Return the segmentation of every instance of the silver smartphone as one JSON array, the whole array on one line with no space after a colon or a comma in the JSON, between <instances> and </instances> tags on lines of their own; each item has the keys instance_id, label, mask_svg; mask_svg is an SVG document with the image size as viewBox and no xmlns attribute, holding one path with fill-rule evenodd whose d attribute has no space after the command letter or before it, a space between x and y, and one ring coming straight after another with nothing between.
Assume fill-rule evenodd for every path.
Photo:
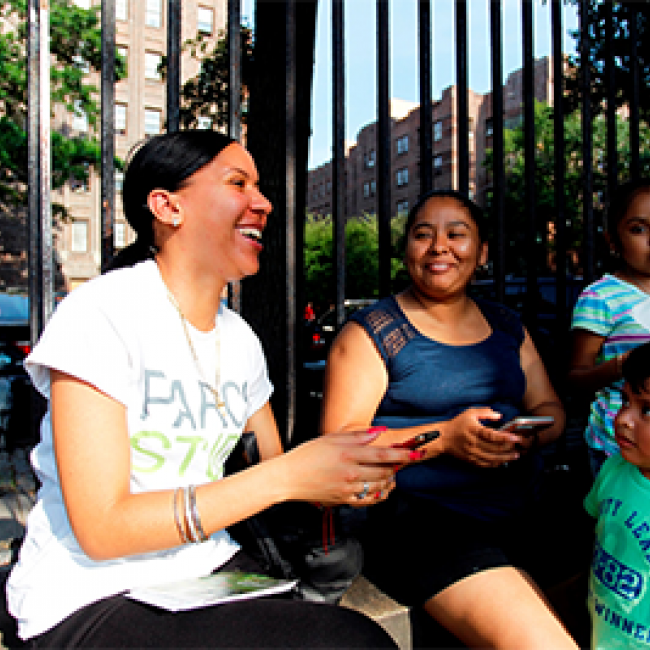
<instances>
[{"instance_id":1,"label":"silver smartphone","mask_svg":"<svg viewBox=\"0 0 650 650\"><path fill-rule=\"evenodd\" d=\"M499 430L517 433L521 435L533 435L534 432L542 428L546 428L554 423L554 416L517 416L500 427Z\"/></svg>"}]
</instances>

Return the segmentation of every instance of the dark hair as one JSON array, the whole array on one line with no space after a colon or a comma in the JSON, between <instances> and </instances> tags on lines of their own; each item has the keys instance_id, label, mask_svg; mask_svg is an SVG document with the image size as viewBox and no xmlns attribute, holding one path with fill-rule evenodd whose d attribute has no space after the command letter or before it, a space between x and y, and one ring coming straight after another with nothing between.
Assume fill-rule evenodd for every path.
<instances>
[{"instance_id":1,"label":"dark hair","mask_svg":"<svg viewBox=\"0 0 650 650\"><path fill-rule=\"evenodd\" d=\"M639 192L644 191L650 191L650 179L646 178L640 178L627 181L618 186L613 193L608 205L606 221L607 231L611 240L617 247L620 246L620 240L617 229L619 224L627 212L632 202Z\"/></svg>"},{"instance_id":2,"label":"dark hair","mask_svg":"<svg viewBox=\"0 0 650 650\"><path fill-rule=\"evenodd\" d=\"M647 342L637 347L633 348L623 362L622 369L623 379L627 382L634 393L638 393L642 390L650 376L650 342Z\"/></svg>"},{"instance_id":3,"label":"dark hair","mask_svg":"<svg viewBox=\"0 0 650 650\"><path fill-rule=\"evenodd\" d=\"M419 212L429 199L436 198L451 198L455 200L468 210L472 219L476 224L481 242L486 241L486 227L484 214L482 209L465 195L458 191L451 189L435 189L427 192L420 196L409 212L405 226L405 235L407 236L414 223Z\"/></svg>"},{"instance_id":4,"label":"dark hair","mask_svg":"<svg viewBox=\"0 0 650 650\"><path fill-rule=\"evenodd\" d=\"M118 254L112 261L106 271L132 265L152 256L155 245L153 233L153 216L147 205L147 201L150 191L159 188L173 192L181 188L190 176L210 162L224 149L235 141L226 135L210 130L189 130L162 134L152 137L139 146L128 162L123 184L122 199L125 218L137 235L136 241Z\"/></svg>"}]
</instances>

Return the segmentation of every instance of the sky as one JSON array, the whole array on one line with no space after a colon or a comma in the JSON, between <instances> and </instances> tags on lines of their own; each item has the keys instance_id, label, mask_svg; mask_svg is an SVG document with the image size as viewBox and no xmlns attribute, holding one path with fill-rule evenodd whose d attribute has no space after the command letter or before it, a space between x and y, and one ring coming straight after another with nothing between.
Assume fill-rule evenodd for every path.
<instances>
[{"instance_id":1,"label":"sky","mask_svg":"<svg viewBox=\"0 0 650 650\"><path fill-rule=\"evenodd\" d=\"M346 140L354 142L360 129L377 119L376 40L376 0L344 0L345 47L345 69ZM332 158L332 95L331 0L319 0L312 110L312 135L310 139L309 168L314 169ZM417 26L418 0L389 0L390 64L390 97L419 103L418 31ZM455 83L455 35L454 0L431 0L432 26L432 70L433 100L440 99L443 89ZM491 66L489 20L489 0L467 0L468 14L468 85L474 92L485 93L491 91ZM521 0L502 0L502 53L504 80L509 73L522 67ZM533 0L534 9L533 55L538 58L551 54L551 3ZM573 53L575 40L568 33L578 28L576 7L563 7L563 51ZM253 26L253 0L242 0L242 16Z\"/></svg>"}]
</instances>

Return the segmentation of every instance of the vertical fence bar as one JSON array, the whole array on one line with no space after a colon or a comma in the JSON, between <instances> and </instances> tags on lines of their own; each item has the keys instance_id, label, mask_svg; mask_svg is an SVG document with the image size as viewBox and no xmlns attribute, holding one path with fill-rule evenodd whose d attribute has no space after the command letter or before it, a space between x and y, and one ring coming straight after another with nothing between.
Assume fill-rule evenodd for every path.
<instances>
[{"instance_id":1,"label":"vertical fence bar","mask_svg":"<svg viewBox=\"0 0 650 650\"><path fill-rule=\"evenodd\" d=\"M296 210L297 201L296 194L297 170L297 99L298 95L297 82L297 32L296 3L300 0L286 0L286 51L285 55L286 93L285 105L286 163L285 171L287 272L285 289L286 293L286 347L287 355L286 402L287 430L289 436L293 430L296 421L297 399L297 355L296 346L298 341L296 292L298 284L296 262L302 251L297 251L296 242L297 215Z\"/></svg>"},{"instance_id":2,"label":"vertical fence bar","mask_svg":"<svg viewBox=\"0 0 650 650\"><path fill-rule=\"evenodd\" d=\"M420 0L418 17L419 37L419 72L420 94L420 132L419 136L420 152L420 193L423 194L433 188L433 171L432 167L433 149L432 77L431 64L431 0Z\"/></svg>"},{"instance_id":3,"label":"vertical fence bar","mask_svg":"<svg viewBox=\"0 0 650 650\"><path fill-rule=\"evenodd\" d=\"M180 59L181 37L181 0L168 0L167 15L167 93L166 100L167 122L167 132L173 132L178 131L180 127Z\"/></svg>"},{"instance_id":4,"label":"vertical fence bar","mask_svg":"<svg viewBox=\"0 0 650 650\"><path fill-rule=\"evenodd\" d=\"M53 306L53 254L51 200L51 156L50 95L49 2L45 0L30 0L28 7L29 51L29 101L28 112L29 133L28 208L30 260L30 319L31 341L34 345L52 312Z\"/></svg>"},{"instance_id":5,"label":"vertical fence bar","mask_svg":"<svg viewBox=\"0 0 650 650\"><path fill-rule=\"evenodd\" d=\"M42 254L41 256L42 234L40 225L41 203L41 196L40 192L41 180L40 120L41 114L39 85L40 53L40 19L39 0L29 0L28 7L27 35L28 85L28 212L28 276L30 303L30 318L31 344L34 345L43 327Z\"/></svg>"},{"instance_id":6,"label":"vertical fence bar","mask_svg":"<svg viewBox=\"0 0 650 650\"><path fill-rule=\"evenodd\" d=\"M386 296L390 294L390 244L390 208L392 179L391 170L391 140L389 96L389 5L388 0L377 0L377 53L378 117L377 140L377 173L376 182L378 193L379 284L379 296Z\"/></svg>"},{"instance_id":7,"label":"vertical fence bar","mask_svg":"<svg viewBox=\"0 0 650 650\"><path fill-rule=\"evenodd\" d=\"M639 116L640 92L639 85L640 73L640 69L638 57L638 9L634 6L628 5L627 10L628 14L630 52L630 106L629 129L630 157L630 175L632 179L638 178L640 174L640 154L639 149L640 139Z\"/></svg>"},{"instance_id":8,"label":"vertical fence bar","mask_svg":"<svg viewBox=\"0 0 650 650\"><path fill-rule=\"evenodd\" d=\"M456 39L456 65L457 87L457 140L458 162L458 188L460 192L467 195L469 191L469 148L468 99L467 47L467 7L466 0L456 0L455 5Z\"/></svg>"},{"instance_id":9,"label":"vertical fence bar","mask_svg":"<svg viewBox=\"0 0 650 650\"><path fill-rule=\"evenodd\" d=\"M605 19L605 63L606 97L607 104L606 111L606 122L607 126L606 137L607 195L608 200L612 197L616 187L618 176L617 153L616 100L615 78L616 74L613 56L613 7L611 2L604 3Z\"/></svg>"},{"instance_id":10,"label":"vertical fence bar","mask_svg":"<svg viewBox=\"0 0 650 650\"><path fill-rule=\"evenodd\" d=\"M583 142L582 148L583 156L583 208L584 236L583 240L584 258L584 280L586 284L593 282L595 278L595 241L593 205L593 159L592 146L593 134L591 96L590 92L591 80L590 64L589 0L580 0L579 11L580 51Z\"/></svg>"},{"instance_id":11,"label":"vertical fence bar","mask_svg":"<svg viewBox=\"0 0 650 650\"><path fill-rule=\"evenodd\" d=\"M228 0L228 12L227 21L228 43L228 132L230 137L236 140L241 139L241 95L242 83L241 72L242 68L241 55L242 50L241 33L241 0Z\"/></svg>"},{"instance_id":12,"label":"vertical fence bar","mask_svg":"<svg viewBox=\"0 0 650 650\"><path fill-rule=\"evenodd\" d=\"M115 0L102 0L101 7L101 49L102 53L101 72L101 268L105 269L114 257L114 251L113 224L115 200L114 169L115 146L114 135L114 90L115 68Z\"/></svg>"},{"instance_id":13,"label":"vertical fence bar","mask_svg":"<svg viewBox=\"0 0 650 650\"><path fill-rule=\"evenodd\" d=\"M552 36L553 76L553 113L554 135L554 173L556 272L556 316L558 324L563 324L567 322L567 299L566 228L564 185L566 168L565 161L564 121L563 100L563 69L564 63L562 41L562 7L561 0L552 0L551 9Z\"/></svg>"},{"instance_id":14,"label":"vertical fence bar","mask_svg":"<svg viewBox=\"0 0 650 650\"><path fill-rule=\"evenodd\" d=\"M230 137L237 141L241 140L241 108L242 68L241 55L242 51L241 34L241 0L228 0L227 30L228 36L228 132ZM240 282L235 281L228 284L228 301L231 308L239 313L241 312L241 302L242 298Z\"/></svg>"},{"instance_id":15,"label":"vertical fence bar","mask_svg":"<svg viewBox=\"0 0 650 650\"><path fill-rule=\"evenodd\" d=\"M527 267L527 306L533 300L537 290L537 237L535 202L535 141L534 84L533 3L528 0L522 0L522 36L523 68L523 103L524 125L524 168L525 185L524 212L527 224L526 231L526 247L529 252ZM534 319L534 310L530 309L531 315ZM537 323L533 322L533 329Z\"/></svg>"},{"instance_id":16,"label":"vertical fence bar","mask_svg":"<svg viewBox=\"0 0 650 650\"><path fill-rule=\"evenodd\" d=\"M345 132L345 102L344 15L343 0L332 0L332 6L333 100L333 127L332 135L334 147L333 170L333 219L334 235L333 239L336 274L336 321L339 328L345 320L345 271L346 265L345 242L345 226L346 222L345 205L345 152L344 148Z\"/></svg>"},{"instance_id":17,"label":"vertical fence bar","mask_svg":"<svg viewBox=\"0 0 650 650\"><path fill-rule=\"evenodd\" d=\"M491 66L492 81L493 159L493 195L492 214L496 222L495 236L496 240L496 250L493 257L496 299L502 302L505 297L505 256L506 246L505 223L505 183L504 138L503 87L502 39L502 5L501 0L491 0L490 5Z\"/></svg>"}]
</instances>

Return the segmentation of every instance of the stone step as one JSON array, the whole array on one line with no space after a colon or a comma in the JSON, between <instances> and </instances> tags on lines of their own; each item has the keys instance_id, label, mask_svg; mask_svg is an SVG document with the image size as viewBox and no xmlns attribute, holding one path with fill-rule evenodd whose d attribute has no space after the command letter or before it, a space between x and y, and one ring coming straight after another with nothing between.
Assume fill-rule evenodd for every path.
<instances>
[{"instance_id":1,"label":"stone step","mask_svg":"<svg viewBox=\"0 0 650 650\"><path fill-rule=\"evenodd\" d=\"M409 608L398 603L379 590L376 586L361 575L356 578L341 600L340 605L357 611L367 616L384 628L397 644L401 650L412 650L413 644Z\"/></svg>"}]
</instances>

